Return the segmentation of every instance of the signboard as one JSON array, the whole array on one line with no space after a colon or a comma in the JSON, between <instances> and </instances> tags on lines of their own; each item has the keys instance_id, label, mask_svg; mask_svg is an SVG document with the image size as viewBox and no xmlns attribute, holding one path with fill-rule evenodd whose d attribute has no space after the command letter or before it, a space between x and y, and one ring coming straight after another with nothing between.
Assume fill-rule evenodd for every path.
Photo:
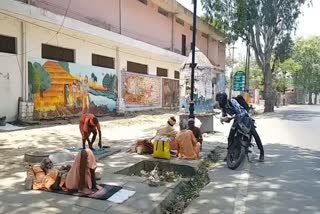
<instances>
[{"instance_id":1,"label":"signboard","mask_svg":"<svg viewBox=\"0 0 320 214\"><path fill-rule=\"evenodd\" d=\"M234 74L233 79L233 90L236 91L244 91L245 87L245 81L246 77L244 76L246 76L244 71L238 71Z\"/></svg>"}]
</instances>

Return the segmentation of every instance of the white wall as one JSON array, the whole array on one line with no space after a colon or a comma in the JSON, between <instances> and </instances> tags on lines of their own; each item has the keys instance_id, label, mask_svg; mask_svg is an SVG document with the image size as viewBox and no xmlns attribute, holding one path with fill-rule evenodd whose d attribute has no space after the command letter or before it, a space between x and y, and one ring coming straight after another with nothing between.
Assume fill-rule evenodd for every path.
<instances>
[{"instance_id":1,"label":"white wall","mask_svg":"<svg viewBox=\"0 0 320 214\"><path fill-rule=\"evenodd\" d=\"M19 66L21 66L21 55L2 53L0 53L0 117L5 116L7 117L7 121L11 121L15 120L18 110L18 98L22 96L22 74L20 71ZM8 36L17 37L17 49L18 53L21 53L21 22L10 19L1 15L0 18L0 34Z\"/></svg>"},{"instance_id":2,"label":"white wall","mask_svg":"<svg viewBox=\"0 0 320 214\"><path fill-rule=\"evenodd\" d=\"M116 49L119 46L119 69L126 69L127 61L131 61L148 65L148 73L155 76L157 67L168 69L168 78L174 78L174 70L180 71L181 61L174 63L172 58L166 57L138 49L134 47L121 46L117 43L107 40L99 39L95 36L77 32L72 33L73 38L69 36L65 33L56 35L55 31L49 29L55 29L59 27L52 28L52 24L46 24L42 27L36 26L26 22L26 59L37 58L41 58L41 46L43 42L51 45L63 47L75 50L75 63L91 65L92 53L103 55L116 58ZM18 99L23 94L22 71L22 56L23 58L21 40L22 42L22 24L20 20L10 17L4 15L0 15L0 34L17 37L17 55L0 53L0 72L5 75L9 72L9 79L3 78L0 73L0 96L1 101L0 110L0 116L7 116L9 122L17 119ZM115 66L117 66L117 59L115 59ZM28 77L26 74L26 83ZM16 62L18 58L19 63ZM19 65L21 69L20 73Z\"/></svg>"}]
</instances>

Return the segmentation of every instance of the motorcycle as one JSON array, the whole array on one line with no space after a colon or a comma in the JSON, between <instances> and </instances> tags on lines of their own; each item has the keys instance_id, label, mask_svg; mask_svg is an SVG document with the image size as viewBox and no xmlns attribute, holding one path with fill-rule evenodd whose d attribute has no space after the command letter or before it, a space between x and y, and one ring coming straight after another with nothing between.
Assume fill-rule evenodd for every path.
<instances>
[{"instance_id":1,"label":"motorcycle","mask_svg":"<svg viewBox=\"0 0 320 214\"><path fill-rule=\"evenodd\" d=\"M251 127L255 125L254 123L255 121L250 117L243 117L236 125L236 130L237 130L234 137L234 141L228 146L227 157L227 167L233 170L238 168L243 161L246 156L249 163L250 162L251 162L249 158L249 153L251 153L250 148L253 147L252 140L252 138Z\"/></svg>"}]
</instances>

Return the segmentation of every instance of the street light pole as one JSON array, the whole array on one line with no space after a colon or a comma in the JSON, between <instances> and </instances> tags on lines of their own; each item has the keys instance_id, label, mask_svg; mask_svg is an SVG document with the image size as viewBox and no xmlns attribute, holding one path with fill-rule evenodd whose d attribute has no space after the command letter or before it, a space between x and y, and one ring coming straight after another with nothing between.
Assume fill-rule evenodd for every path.
<instances>
[{"instance_id":1,"label":"street light pole","mask_svg":"<svg viewBox=\"0 0 320 214\"><path fill-rule=\"evenodd\" d=\"M193 19L193 33L192 50L192 55L191 72L191 89L190 100L189 111L189 118L195 118L194 111L194 71L196 66L195 61L195 56L196 38L196 34L197 12L197 0L193 0L194 4Z\"/></svg>"},{"instance_id":2,"label":"street light pole","mask_svg":"<svg viewBox=\"0 0 320 214\"><path fill-rule=\"evenodd\" d=\"M232 95L233 81L234 65L234 55L235 45L233 44L232 48L231 46L232 50L232 65L231 70L232 68L230 76L230 86L229 93L229 97L230 99Z\"/></svg>"}]
</instances>

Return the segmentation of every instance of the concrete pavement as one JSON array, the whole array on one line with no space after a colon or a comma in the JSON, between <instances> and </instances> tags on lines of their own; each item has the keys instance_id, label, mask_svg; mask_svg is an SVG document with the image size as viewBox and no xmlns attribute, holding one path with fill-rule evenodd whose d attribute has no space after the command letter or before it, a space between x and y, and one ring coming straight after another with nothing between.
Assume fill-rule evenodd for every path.
<instances>
[{"instance_id":1,"label":"concrete pavement","mask_svg":"<svg viewBox=\"0 0 320 214\"><path fill-rule=\"evenodd\" d=\"M185 211L185 213L220 213L241 214L246 213L251 214L280 214L301 213L320 214L320 146L319 142L320 124L320 106L289 106L276 110L276 113L262 115L257 118L258 131L260 134L264 145L266 156L266 161L262 163L257 162L259 152L255 147L256 154L253 154L254 163L246 163L239 169L235 171L229 170L224 163L210 172L211 181L200 194L199 198L191 203ZM220 127L221 131L226 133L227 127Z\"/></svg>"},{"instance_id":2,"label":"concrete pavement","mask_svg":"<svg viewBox=\"0 0 320 214\"><path fill-rule=\"evenodd\" d=\"M46 148L54 149L80 145L81 137L79 131L78 124L71 124L10 132L6 132L0 133L0 156L1 160L0 165L0 213L76 213L153 213L155 209L159 209L159 204L170 194L175 187L176 183L169 183L165 186L154 188L148 186L145 181L145 178L133 176L127 176L113 173L117 171L141 161L153 158L150 156L142 156L135 154L129 154L125 152L134 140L148 136L154 136L156 128L165 123L172 114L164 114L160 115L141 115L134 118L113 120L101 122L104 144L108 143L114 148L121 148L122 152L108 157L98 162L98 170L102 175L101 183L121 186L127 189L136 191L136 194L124 203L119 205L108 201L103 201L45 192L37 191L24 191L24 180L26 176L26 170L24 166L23 156L26 151L37 148ZM215 141L221 141L221 135L206 135L205 139L204 151L211 151L217 145ZM172 159L171 164L175 161L185 164L199 164L201 161L196 161L176 160Z\"/></svg>"}]
</instances>

